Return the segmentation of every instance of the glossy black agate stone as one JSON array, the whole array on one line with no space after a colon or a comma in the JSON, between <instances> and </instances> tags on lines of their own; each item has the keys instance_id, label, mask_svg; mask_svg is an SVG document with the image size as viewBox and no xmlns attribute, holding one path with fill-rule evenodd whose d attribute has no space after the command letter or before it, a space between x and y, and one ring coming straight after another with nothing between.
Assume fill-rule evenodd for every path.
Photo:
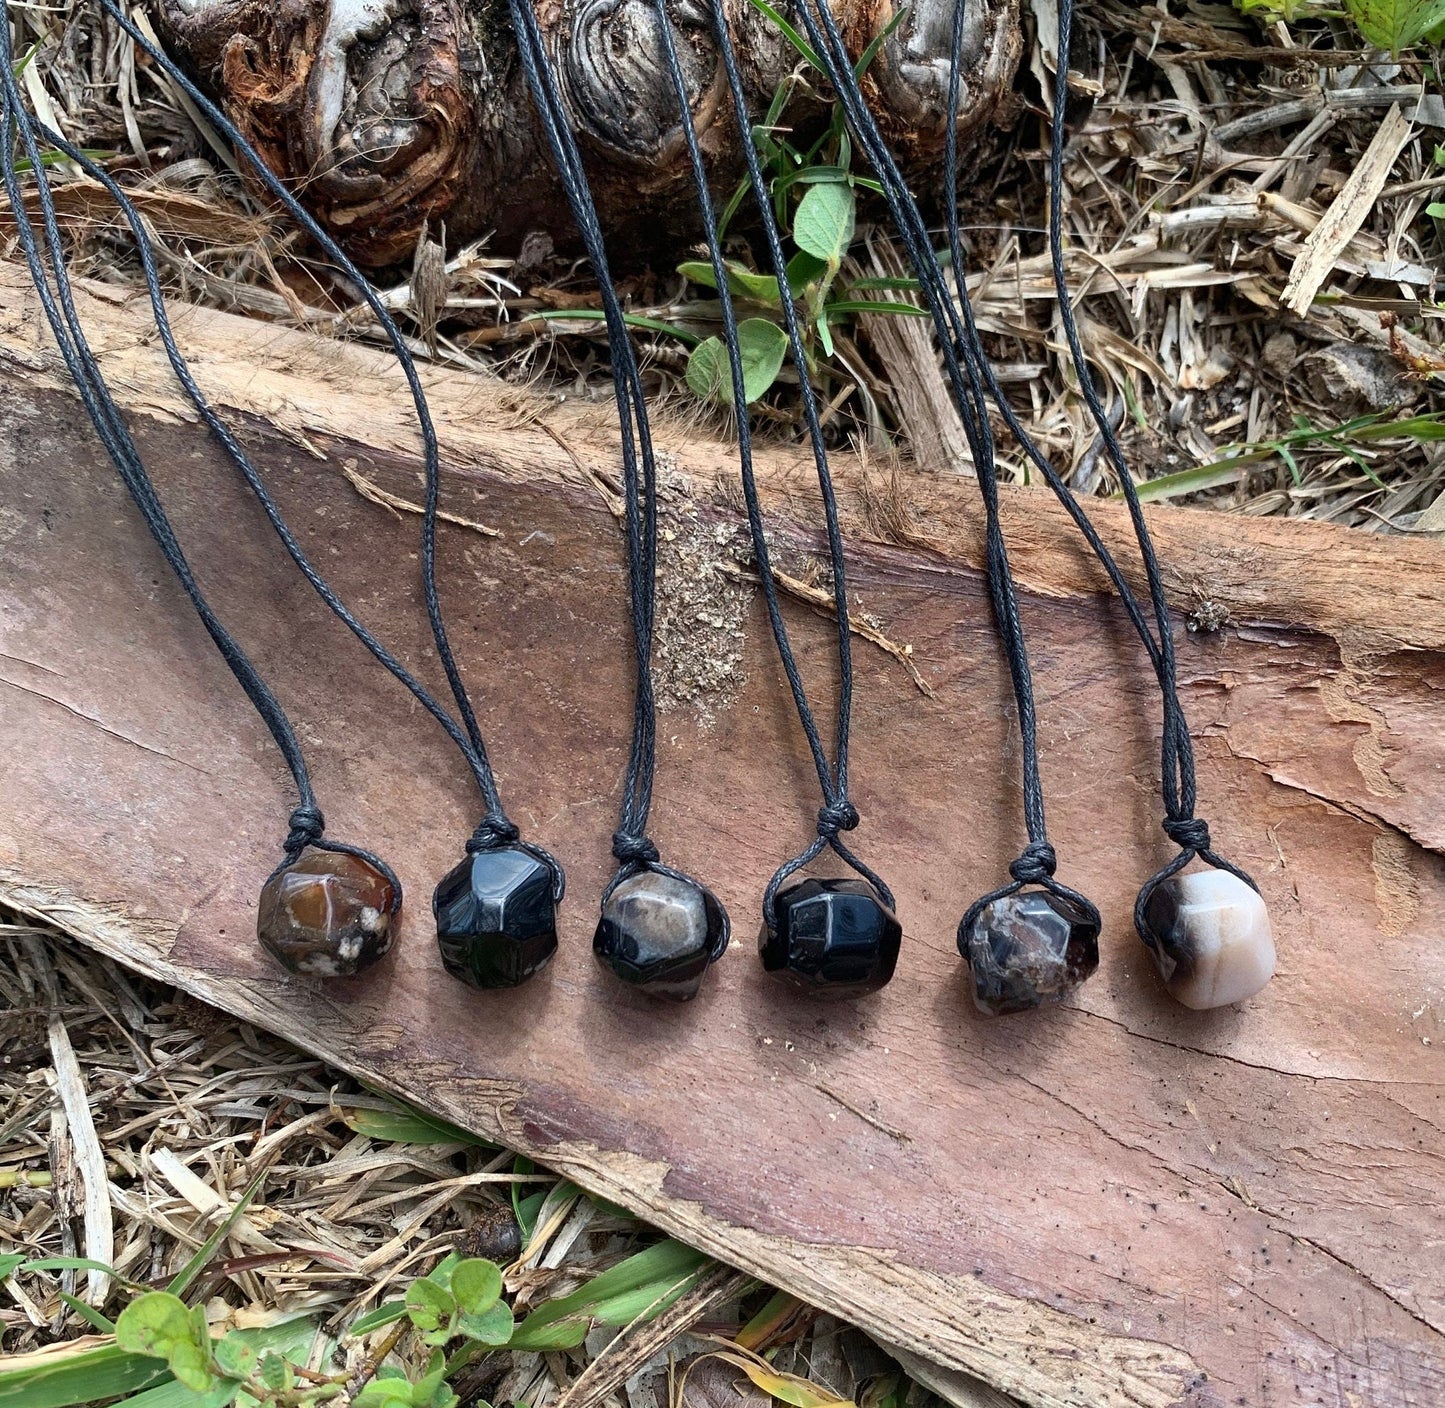
<instances>
[{"instance_id":1,"label":"glossy black agate stone","mask_svg":"<svg viewBox=\"0 0 1445 1408\"><path fill-rule=\"evenodd\" d=\"M593 945L597 959L621 980L652 995L679 1001L691 1000L698 991L708 966L724 952L728 941L728 919L721 905L710 892L696 882L646 869L622 881L604 902Z\"/></svg>"},{"instance_id":2,"label":"glossy black agate stone","mask_svg":"<svg viewBox=\"0 0 1445 1408\"><path fill-rule=\"evenodd\" d=\"M820 996L853 997L876 991L893 977L903 935L897 917L883 904L871 886L860 879L808 879L784 889L775 899L776 923L771 929L765 923L760 936L760 955L766 971Z\"/></svg>"},{"instance_id":3,"label":"glossy black agate stone","mask_svg":"<svg viewBox=\"0 0 1445 1408\"><path fill-rule=\"evenodd\" d=\"M514 987L524 982L544 966L556 950L554 879L549 867L519 846L473 853L441 880L432 896L438 942L444 966L451 975L475 987L487 989Z\"/></svg>"},{"instance_id":4,"label":"glossy black agate stone","mask_svg":"<svg viewBox=\"0 0 1445 1408\"><path fill-rule=\"evenodd\" d=\"M975 1006L986 1015L1005 1015L1060 1001L1097 970L1099 925L1098 917L1067 897L1039 890L1024 890L994 900L980 912L967 937L966 952L973 978Z\"/></svg>"}]
</instances>

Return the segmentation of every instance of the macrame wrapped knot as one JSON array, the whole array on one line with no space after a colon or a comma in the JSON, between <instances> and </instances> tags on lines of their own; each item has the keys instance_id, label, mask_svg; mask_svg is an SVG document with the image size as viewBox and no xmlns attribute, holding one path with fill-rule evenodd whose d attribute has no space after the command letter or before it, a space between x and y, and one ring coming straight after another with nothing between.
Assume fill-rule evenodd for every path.
<instances>
[{"instance_id":1,"label":"macrame wrapped knot","mask_svg":"<svg viewBox=\"0 0 1445 1408\"><path fill-rule=\"evenodd\" d=\"M478 825L466 845L467 854L489 851L513 844L519 839L519 829L506 816L489 813Z\"/></svg>"},{"instance_id":2,"label":"macrame wrapped knot","mask_svg":"<svg viewBox=\"0 0 1445 1408\"><path fill-rule=\"evenodd\" d=\"M288 822L289 829L283 848L286 853L293 856L314 843L322 836L325 826L324 817L319 808L313 805L303 804L292 810Z\"/></svg>"},{"instance_id":3,"label":"macrame wrapped knot","mask_svg":"<svg viewBox=\"0 0 1445 1408\"><path fill-rule=\"evenodd\" d=\"M1013 879L1021 884L1038 884L1054 875L1057 865L1056 854L1051 844L1046 841L1037 841L1029 844L1016 860L1010 864L1009 872Z\"/></svg>"},{"instance_id":4,"label":"macrame wrapped knot","mask_svg":"<svg viewBox=\"0 0 1445 1408\"><path fill-rule=\"evenodd\" d=\"M1163 831L1183 850L1201 853L1209 850L1211 845L1210 831L1207 822L1200 818L1189 817L1178 819L1166 819L1162 824Z\"/></svg>"},{"instance_id":5,"label":"macrame wrapped knot","mask_svg":"<svg viewBox=\"0 0 1445 1408\"><path fill-rule=\"evenodd\" d=\"M633 834L620 830L614 833L612 840L612 849L614 857L622 864L639 864L648 866L656 864L660 858L659 852L655 844L644 834Z\"/></svg>"},{"instance_id":6,"label":"macrame wrapped knot","mask_svg":"<svg viewBox=\"0 0 1445 1408\"><path fill-rule=\"evenodd\" d=\"M817 831L819 836L825 839L833 839L842 831L850 831L857 828L861 819L856 808L848 800L845 799L826 805L819 810L817 817Z\"/></svg>"}]
</instances>

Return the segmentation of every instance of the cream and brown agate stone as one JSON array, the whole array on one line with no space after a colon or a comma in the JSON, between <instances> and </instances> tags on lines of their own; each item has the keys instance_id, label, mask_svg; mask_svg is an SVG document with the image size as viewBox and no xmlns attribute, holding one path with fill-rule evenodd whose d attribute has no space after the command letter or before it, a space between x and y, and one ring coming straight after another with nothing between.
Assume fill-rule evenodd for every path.
<instances>
[{"instance_id":1,"label":"cream and brown agate stone","mask_svg":"<svg viewBox=\"0 0 1445 1408\"><path fill-rule=\"evenodd\" d=\"M1263 899L1251 886L1227 871L1214 869L1173 876L1156 887L1145 909L1146 942L1170 993L1185 1006L1202 1010L1229 1005L1253 996L1268 983L1275 969L1276 954L1270 921Z\"/></svg>"}]
</instances>

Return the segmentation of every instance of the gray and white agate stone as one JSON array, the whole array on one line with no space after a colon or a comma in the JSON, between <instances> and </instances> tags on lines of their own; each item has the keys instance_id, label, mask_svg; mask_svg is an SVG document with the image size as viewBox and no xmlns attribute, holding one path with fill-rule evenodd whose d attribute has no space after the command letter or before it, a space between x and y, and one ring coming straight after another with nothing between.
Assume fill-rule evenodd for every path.
<instances>
[{"instance_id":1,"label":"gray and white agate stone","mask_svg":"<svg viewBox=\"0 0 1445 1408\"><path fill-rule=\"evenodd\" d=\"M727 918L717 899L703 886L668 874L646 870L622 881L605 901L594 939L594 953L600 962L623 981L656 997L686 1002L696 995L708 967L725 949L728 936Z\"/></svg>"},{"instance_id":2,"label":"gray and white agate stone","mask_svg":"<svg viewBox=\"0 0 1445 1408\"><path fill-rule=\"evenodd\" d=\"M1271 925L1263 899L1251 886L1227 871L1213 869L1173 876L1156 887L1145 909L1146 942L1169 992L1182 1004L1198 1011L1241 1002L1259 992L1275 973L1276 953Z\"/></svg>"},{"instance_id":3,"label":"gray and white agate stone","mask_svg":"<svg viewBox=\"0 0 1445 1408\"><path fill-rule=\"evenodd\" d=\"M973 977L975 1006L986 1015L1004 1015L1059 1002L1088 978L1098 967L1098 919L1068 899L1045 891L1023 890L993 901L982 910L968 935L967 955Z\"/></svg>"}]
</instances>

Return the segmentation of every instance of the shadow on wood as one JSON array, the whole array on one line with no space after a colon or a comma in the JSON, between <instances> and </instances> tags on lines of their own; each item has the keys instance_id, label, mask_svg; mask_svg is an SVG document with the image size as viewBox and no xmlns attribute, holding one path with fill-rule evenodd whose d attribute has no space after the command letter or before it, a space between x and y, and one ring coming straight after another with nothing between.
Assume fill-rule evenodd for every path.
<instances>
[{"instance_id":1,"label":"shadow on wood","mask_svg":"<svg viewBox=\"0 0 1445 1408\"><path fill-rule=\"evenodd\" d=\"M1445 1396L1445 1257L1440 1256L1445 778L1438 705L1445 682L1445 554L1433 543L1163 509L1152 515L1185 612L1204 594L1234 617L1217 635L1180 634L1182 676L1216 842L1258 877L1276 924L1281 964L1274 984L1242 1010L1190 1014L1165 998L1128 923L1134 890L1170 852L1157 824L1157 701L1136 642L1050 498L1006 495L1037 676L1051 822L1064 878L1098 900L1106 918L1101 970L1068 1008L988 1023L973 1014L952 932L967 903L997 882L1020 843L1016 737L982 583L973 485L924 473L899 481L839 463L859 612L911 652L932 698L884 651L859 643L856 755L860 850L894 885L907 936L897 979L857 1006L818 1008L766 982L750 951L763 880L811 834L815 791L760 611L736 569L742 538L726 448L670 424L658 429L669 464L660 787L654 833L668 858L714 885L733 913L738 938L694 1006L661 1011L611 982L588 953L626 749L631 684L608 406L557 406L455 374L429 377L448 460L444 541L444 595L513 815L569 867L562 951L544 977L518 992L478 996L444 976L428 928L427 895L474 823L478 804L442 734L323 611L205 436L186 418L141 318L102 289L82 309L201 577L304 731L332 834L377 847L408 885L401 944L379 972L328 987L286 978L253 947L254 896L275 859L290 797L273 748L152 549L37 330L22 275L0 265L0 898L561 1171L684 1238L928 1358L1039 1405L1436 1404ZM435 683L417 585L417 518L371 500L419 493L407 408L394 368L376 354L207 312L176 310L201 383L235 413L303 541L368 622ZM804 579L816 546L806 466L780 451L764 467L783 570ZM792 621L809 681L830 680L829 627L800 606ZM1120 515L1100 506L1110 541L1128 544Z\"/></svg>"}]
</instances>

